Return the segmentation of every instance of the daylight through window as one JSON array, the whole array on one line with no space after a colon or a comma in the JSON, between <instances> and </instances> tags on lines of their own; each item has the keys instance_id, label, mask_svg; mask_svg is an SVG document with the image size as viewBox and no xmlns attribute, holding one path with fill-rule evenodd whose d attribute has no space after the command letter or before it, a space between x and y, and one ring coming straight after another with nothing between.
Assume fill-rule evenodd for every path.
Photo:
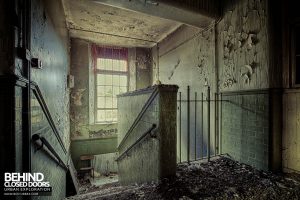
<instances>
[{"instance_id":1,"label":"daylight through window","mask_svg":"<svg viewBox=\"0 0 300 200\"><path fill-rule=\"evenodd\" d=\"M97 58L96 71L97 71L96 76L96 109L95 113L96 123L110 123L117 122L117 100L116 96L119 94L128 92L128 69L127 60L121 59L101 58Z\"/></svg>"}]
</instances>

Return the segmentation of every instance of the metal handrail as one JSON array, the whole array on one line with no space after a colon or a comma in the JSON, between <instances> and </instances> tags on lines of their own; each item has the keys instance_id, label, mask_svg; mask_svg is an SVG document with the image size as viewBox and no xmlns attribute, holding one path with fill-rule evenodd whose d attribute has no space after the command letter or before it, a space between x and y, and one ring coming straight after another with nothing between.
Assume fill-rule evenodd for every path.
<instances>
[{"instance_id":1,"label":"metal handrail","mask_svg":"<svg viewBox=\"0 0 300 200\"><path fill-rule=\"evenodd\" d=\"M152 132L154 131L153 130L157 127L156 124L152 124L152 127L147 130L141 137L128 148L127 149L127 150L120 155L116 160L117 161L121 160L124 156L128 154L133 148L135 146L140 142L147 136L150 135L152 139L153 138L156 138L156 134Z\"/></svg>"},{"instance_id":2,"label":"metal handrail","mask_svg":"<svg viewBox=\"0 0 300 200\"><path fill-rule=\"evenodd\" d=\"M65 164L61 158L56 152L49 142L48 142L46 138L39 136L41 135L35 134L33 135L32 136L32 140L35 144L39 146L38 149L39 150L43 148L45 145L48 149L57 160L54 161L58 162L58 164L66 170L68 170L68 168L66 164Z\"/></svg>"},{"instance_id":3,"label":"metal handrail","mask_svg":"<svg viewBox=\"0 0 300 200\"><path fill-rule=\"evenodd\" d=\"M142 109L131 126L120 143L118 147L118 150L123 146L125 141L128 137L129 135L141 119L154 99L158 93L158 87L156 87L147 101L144 105Z\"/></svg>"},{"instance_id":4,"label":"metal handrail","mask_svg":"<svg viewBox=\"0 0 300 200\"><path fill-rule=\"evenodd\" d=\"M34 82L31 82L31 89L33 90L34 94L36 97L47 119L47 120L51 127L59 143L62 148L64 153L65 153L66 155L67 151L60 136L55 124L49 110L41 92L38 85Z\"/></svg>"}]
</instances>

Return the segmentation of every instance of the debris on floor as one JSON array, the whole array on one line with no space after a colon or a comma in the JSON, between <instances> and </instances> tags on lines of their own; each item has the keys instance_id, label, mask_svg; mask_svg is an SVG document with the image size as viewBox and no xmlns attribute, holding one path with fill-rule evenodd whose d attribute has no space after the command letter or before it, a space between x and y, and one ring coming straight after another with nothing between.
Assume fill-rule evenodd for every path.
<instances>
[{"instance_id":1,"label":"debris on floor","mask_svg":"<svg viewBox=\"0 0 300 200\"><path fill-rule=\"evenodd\" d=\"M226 157L218 157L220 158L204 163L199 161L188 164L178 164L176 177L165 179L158 183L150 183L139 185L121 186L116 183L104 185L92 189L88 189L85 194L69 197L68 199L80 200L81 199L117 200L138 199L148 199L152 200L165 199L187 200L194 199L244 199L255 200L260 199L264 200L271 199L300 199L300 175L296 174L276 174L258 170L252 167L232 160Z\"/></svg>"}]
</instances>

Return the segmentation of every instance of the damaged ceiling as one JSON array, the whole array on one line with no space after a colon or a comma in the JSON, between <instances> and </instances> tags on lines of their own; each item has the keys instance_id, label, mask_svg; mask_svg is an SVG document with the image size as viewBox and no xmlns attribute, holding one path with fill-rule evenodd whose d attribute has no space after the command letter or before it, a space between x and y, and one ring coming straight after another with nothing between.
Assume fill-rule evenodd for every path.
<instances>
[{"instance_id":1,"label":"damaged ceiling","mask_svg":"<svg viewBox=\"0 0 300 200\"><path fill-rule=\"evenodd\" d=\"M200 24L198 24L199 30L212 22L213 18L204 16L196 13L185 10L176 8L176 13L173 12L175 8L166 6L162 7L163 11L161 12L148 11L146 10L152 6L145 5L145 10L137 9L134 6L132 9L125 6L116 5L104 3L100 1L84 0L62 0L66 17L68 29L70 30L70 36L73 38L79 38L103 45L129 47L152 47L163 39L168 35L180 27L184 23L188 25L187 16L200 16ZM179 19L180 13L186 13L185 17ZM194 21L195 17L188 17ZM167 15L162 15L159 13L164 13ZM167 13L169 9L171 13Z\"/></svg>"}]
</instances>

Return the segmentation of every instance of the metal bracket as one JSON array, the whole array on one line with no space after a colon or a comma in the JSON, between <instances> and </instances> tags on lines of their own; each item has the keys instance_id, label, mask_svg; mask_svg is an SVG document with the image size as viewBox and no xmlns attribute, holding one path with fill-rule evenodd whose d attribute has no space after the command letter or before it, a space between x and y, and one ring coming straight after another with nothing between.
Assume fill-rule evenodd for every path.
<instances>
[{"instance_id":1,"label":"metal bracket","mask_svg":"<svg viewBox=\"0 0 300 200\"><path fill-rule=\"evenodd\" d=\"M16 49L16 53L19 58L25 60L30 61L31 59L31 54L30 50L29 50L25 48L17 47Z\"/></svg>"}]
</instances>

